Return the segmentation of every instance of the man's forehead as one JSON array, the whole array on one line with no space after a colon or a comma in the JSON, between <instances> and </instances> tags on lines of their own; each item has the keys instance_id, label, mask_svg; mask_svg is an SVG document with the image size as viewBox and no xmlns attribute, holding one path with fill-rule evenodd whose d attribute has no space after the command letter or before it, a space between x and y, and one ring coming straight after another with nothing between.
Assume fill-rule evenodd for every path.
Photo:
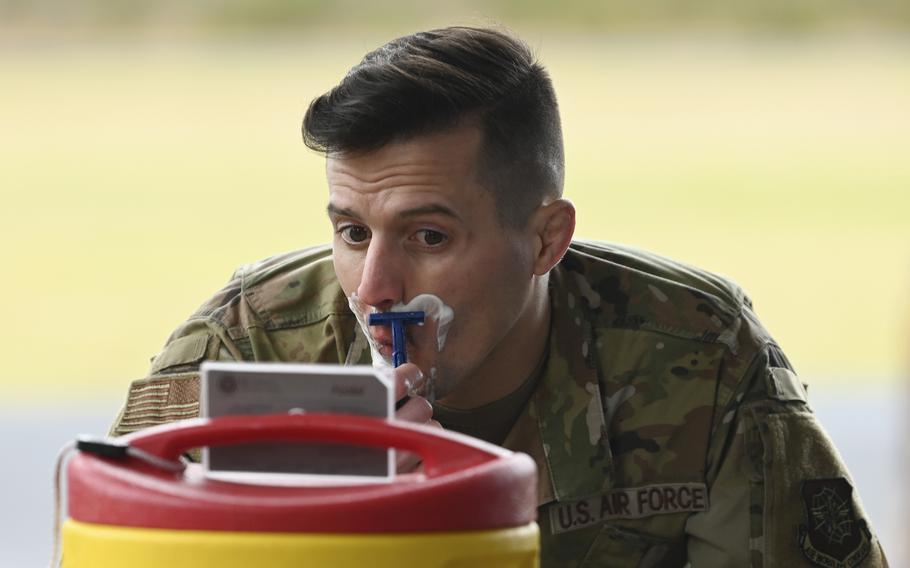
<instances>
[{"instance_id":1,"label":"man's forehead","mask_svg":"<svg viewBox=\"0 0 910 568\"><path fill-rule=\"evenodd\" d=\"M357 174L367 176L383 175L384 171L397 168L434 169L440 172L463 171L467 168L474 169L482 137L481 129L472 121L449 129L411 137L401 140L395 140L377 148L365 151L332 152L327 155L326 167L328 175L349 174Z\"/></svg>"},{"instance_id":2,"label":"man's forehead","mask_svg":"<svg viewBox=\"0 0 910 568\"><path fill-rule=\"evenodd\" d=\"M369 153L349 154L331 154L327 156L327 178L329 189L329 215L350 217L363 220L373 215L392 215L406 220L411 217L437 215L463 222L478 214L477 207L489 207L487 192L480 187L476 173L476 158L481 135L475 124L466 124L461 127L389 144Z\"/></svg>"}]
</instances>

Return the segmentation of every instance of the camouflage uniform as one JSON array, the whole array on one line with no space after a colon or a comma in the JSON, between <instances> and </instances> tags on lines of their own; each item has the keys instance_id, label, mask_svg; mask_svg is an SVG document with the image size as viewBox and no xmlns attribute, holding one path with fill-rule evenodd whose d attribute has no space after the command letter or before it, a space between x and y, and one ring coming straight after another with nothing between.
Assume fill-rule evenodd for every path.
<instances>
[{"instance_id":1,"label":"camouflage uniform","mask_svg":"<svg viewBox=\"0 0 910 568\"><path fill-rule=\"evenodd\" d=\"M531 455L539 466L539 512L543 567L608 566L833 566L886 566L845 466L806 403L806 391L778 346L756 319L749 300L738 287L718 276L638 250L602 243L575 242L550 278L552 317L547 364L534 394L502 445ZM113 428L114 435L198 414L198 366L204 359L351 363L369 363L369 352L335 276L329 247L318 247L271 258L239 270L228 285L176 331L152 363L150 377L132 383L127 404Z\"/></svg>"}]
</instances>

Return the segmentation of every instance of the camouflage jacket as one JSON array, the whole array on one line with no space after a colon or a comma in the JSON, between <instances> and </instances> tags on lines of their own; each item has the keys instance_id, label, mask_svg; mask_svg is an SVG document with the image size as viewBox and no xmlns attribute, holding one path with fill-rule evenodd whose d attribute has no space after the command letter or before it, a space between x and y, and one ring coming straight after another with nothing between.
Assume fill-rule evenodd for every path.
<instances>
[{"instance_id":1,"label":"camouflage jacket","mask_svg":"<svg viewBox=\"0 0 910 568\"><path fill-rule=\"evenodd\" d=\"M542 379L503 445L534 457L540 471L538 497L543 568L587 566L838 566L886 566L881 548L868 523L847 470L807 404L806 391L778 346L756 319L749 300L737 286L717 276L640 250L603 243L575 242L550 277L552 313L548 358ZM227 286L175 331L153 362L149 376L131 384L127 402L111 432L117 435L164 422L197 416L198 410L198 365L205 359L350 363L369 363L369 353L334 274L330 248L318 247L274 257L238 270Z\"/></svg>"}]
</instances>

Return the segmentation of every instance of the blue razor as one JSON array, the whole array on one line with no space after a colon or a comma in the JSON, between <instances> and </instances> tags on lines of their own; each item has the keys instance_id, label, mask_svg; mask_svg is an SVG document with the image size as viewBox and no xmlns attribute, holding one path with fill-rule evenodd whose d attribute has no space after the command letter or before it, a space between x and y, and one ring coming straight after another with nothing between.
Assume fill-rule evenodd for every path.
<instances>
[{"instance_id":1,"label":"blue razor","mask_svg":"<svg viewBox=\"0 0 910 568\"><path fill-rule=\"evenodd\" d=\"M369 315L369 325L374 326L382 325L391 327L392 331L392 354L393 366L397 368L408 361L406 347L405 329L407 325L423 324L425 319L425 312L421 311L414 311L410 312L383 312L373 313Z\"/></svg>"},{"instance_id":2,"label":"blue razor","mask_svg":"<svg viewBox=\"0 0 910 568\"><path fill-rule=\"evenodd\" d=\"M422 324L425 319L425 311L414 311L410 312L381 312L369 314L369 325L373 326L382 325L392 327L392 354L393 364L396 368L407 362L405 329L407 325ZM395 404L396 411L405 405L410 398L406 395Z\"/></svg>"}]
</instances>

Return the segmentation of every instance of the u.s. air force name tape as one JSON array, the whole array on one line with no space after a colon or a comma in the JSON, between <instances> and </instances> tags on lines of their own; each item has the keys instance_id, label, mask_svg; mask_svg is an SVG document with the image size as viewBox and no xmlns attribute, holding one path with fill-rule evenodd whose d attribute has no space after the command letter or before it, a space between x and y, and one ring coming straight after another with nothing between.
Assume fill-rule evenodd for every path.
<instances>
[{"instance_id":1,"label":"u.s. air force name tape","mask_svg":"<svg viewBox=\"0 0 910 568\"><path fill-rule=\"evenodd\" d=\"M664 514L707 511L709 507L706 484L700 483L674 483L672 484L659 484L630 488L618 488L607 493L573 501L555 503L549 507L549 519L552 532L556 534L579 529L613 519L632 519Z\"/></svg>"}]
</instances>

